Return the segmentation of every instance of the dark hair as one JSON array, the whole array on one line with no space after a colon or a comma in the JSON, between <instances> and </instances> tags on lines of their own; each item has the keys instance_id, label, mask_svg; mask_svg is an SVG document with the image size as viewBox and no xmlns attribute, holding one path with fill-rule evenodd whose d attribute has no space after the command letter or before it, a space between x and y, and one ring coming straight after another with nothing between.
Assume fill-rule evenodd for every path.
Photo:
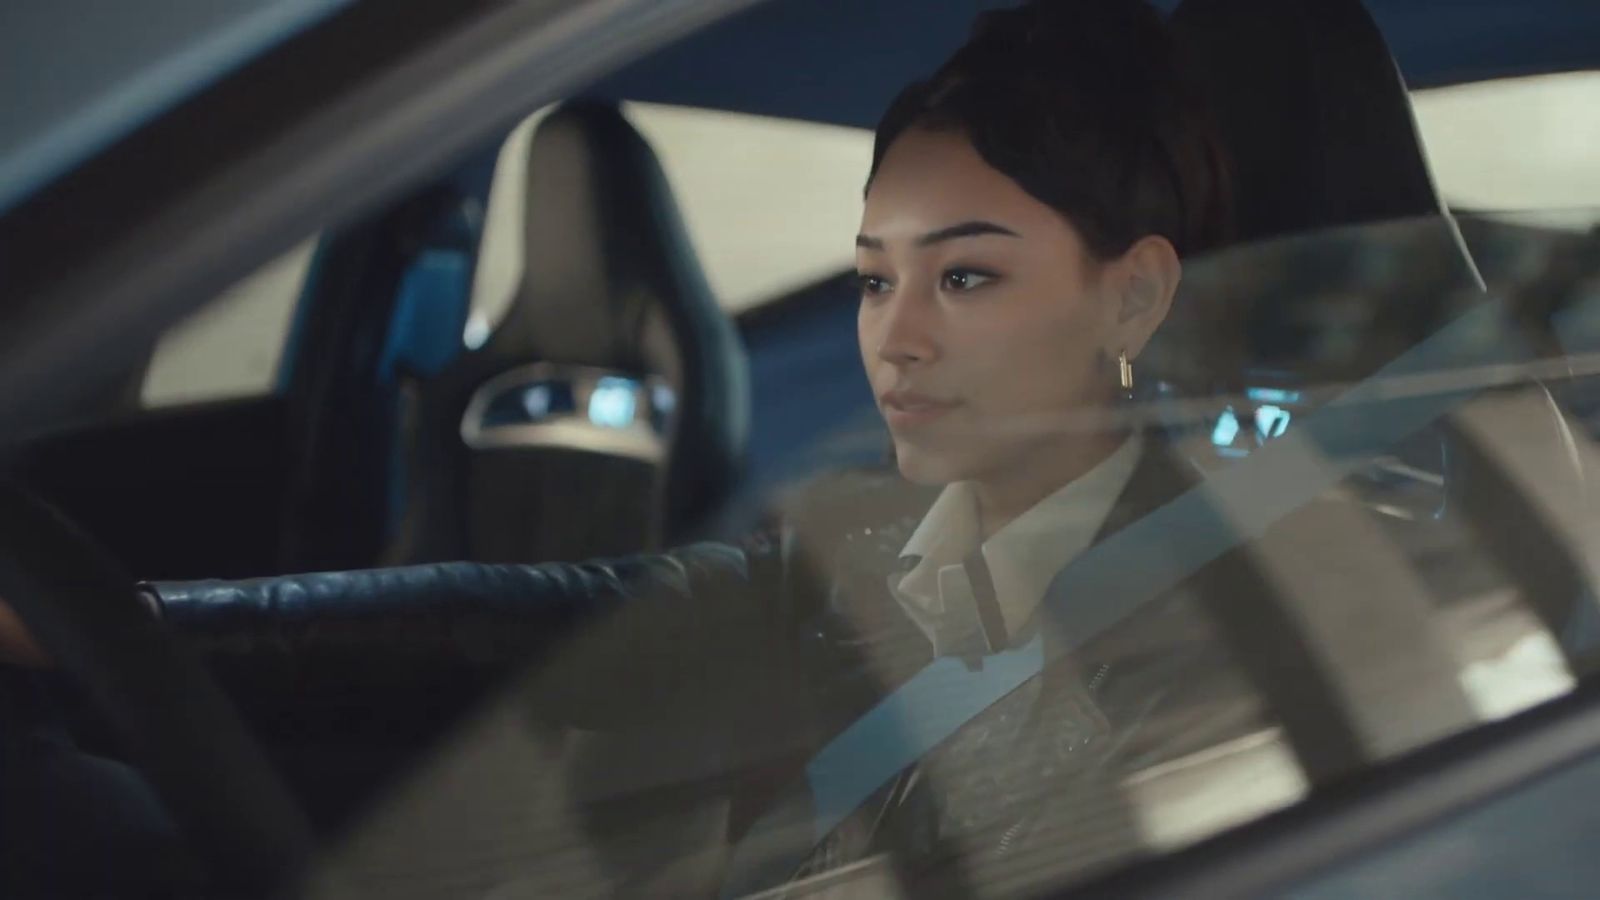
<instances>
[{"instance_id":1,"label":"dark hair","mask_svg":"<svg viewBox=\"0 0 1600 900\"><path fill-rule=\"evenodd\" d=\"M1141 0L1032 0L1017 8L981 14L968 41L931 78L911 84L891 104L877 128L869 186L890 145L909 127L962 131L988 165L1005 174L1035 198L1059 211L1079 232L1096 259L1118 257L1143 235L1161 235L1183 256L1221 245L1229 233L1228 174L1216 128L1183 54L1158 13Z\"/></svg>"}]
</instances>

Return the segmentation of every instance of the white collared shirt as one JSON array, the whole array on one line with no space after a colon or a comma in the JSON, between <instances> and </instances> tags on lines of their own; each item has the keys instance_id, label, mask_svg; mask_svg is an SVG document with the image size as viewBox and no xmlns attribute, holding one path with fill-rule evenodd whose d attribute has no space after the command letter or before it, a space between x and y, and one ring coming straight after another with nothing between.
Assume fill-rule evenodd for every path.
<instances>
[{"instance_id":1,"label":"white collared shirt","mask_svg":"<svg viewBox=\"0 0 1600 900\"><path fill-rule=\"evenodd\" d=\"M1140 457L1142 438L1136 433L1095 467L1046 497L981 544L1007 635L1015 635L1029 621L1055 574L1090 545L1127 484ZM940 654L951 650L940 646L939 635L968 632L978 621L975 595L963 562L979 546L980 532L976 495L970 481L947 485L902 550L902 557L918 559L906 574L890 577L891 592Z\"/></svg>"}]
</instances>

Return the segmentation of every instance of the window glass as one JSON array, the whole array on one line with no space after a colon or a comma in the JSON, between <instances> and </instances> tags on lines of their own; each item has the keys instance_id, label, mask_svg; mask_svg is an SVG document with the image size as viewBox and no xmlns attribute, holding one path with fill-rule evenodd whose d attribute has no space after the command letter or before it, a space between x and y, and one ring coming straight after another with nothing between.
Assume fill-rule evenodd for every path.
<instances>
[{"instance_id":1,"label":"window glass","mask_svg":"<svg viewBox=\"0 0 1600 900\"><path fill-rule=\"evenodd\" d=\"M328 328L327 360L376 360L377 377L330 378L287 403L218 404L48 444L31 476L155 592L164 625L211 664L324 836L312 896L735 896L772 887L777 895L1040 895L1273 813L1421 749L1563 696L1600 673L1600 540L1600 177L1591 163L1600 81L1575 73L1418 91L1413 102L1441 192L1463 215L1315 229L1183 257L1156 240L1098 260L1067 213L997 178L957 129L913 129L874 190L881 228L860 226L871 131L677 106L623 104L660 161L722 310L742 314L750 371L709 365L746 354L674 354L671 312L592 304L641 338L587 340L576 305L539 320L539 345L456 358L486 342L525 282L525 161L542 109L503 140L480 221L478 171L396 201L369 253L401 310L380 328ZM161 338L141 387L146 408L261 395L277 386L318 242L310 239L243 280ZM745 375L758 386L751 428L784 447L782 471L756 480L742 430Z\"/></svg>"},{"instance_id":2,"label":"window glass","mask_svg":"<svg viewBox=\"0 0 1600 900\"><path fill-rule=\"evenodd\" d=\"M826 895L833 878L874 896L918 895L899 882L891 848L835 866L814 830L848 838L851 830L926 814L949 836L948 857L979 896L1012 896L1059 888L1145 854L1176 850L1303 800L1351 771L1384 762L1571 692L1600 665L1600 578L1589 485L1600 470L1594 381L1580 356L1546 342L1553 332L1592 347L1600 254L1591 237L1538 231L1532 259L1501 293L1486 294L1471 277L1453 230L1441 219L1333 229L1232 249L1186 263L1179 301L1162 339L1140 355L1137 394L1120 407L1193 488L1117 501L1145 505L1080 558L1032 587L1040 597L1036 633L1024 630L1006 653L980 663L929 656L922 632L886 613L909 578L906 554L947 487L919 492L883 461L888 438L870 410L797 450L803 461L794 483L747 499L751 511L726 523L733 544L681 547L664 571L692 575L628 581L628 600L568 647L534 665L512 693L386 806L392 832L438 834L432 823L457 817L469 771L491 785L463 818L538 823L517 833L520 857L478 863L472 876L502 888L536 895L603 887L648 894L743 871L748 844L786 841L784 869L759 887L807 876L785 896ZM374 831L339 858L340 870L440 877ZM1065 680L1006 682L1008 666L1023 666L1030 633L1079 649L1057 659ZM835 714L875 737L852 752L788 729L797 719ZM890 792L848 793L881 753L915 765ZM773 608L786 589L822 592L772 617L807 616L805 627L763 644ZM753 815L698 787L726 775L733 783L760 783ZM930 581L944 598L976 596L966 559ZM1029 558L982 555L998 596ZM786 353L819 341L852 343L848 322L826 336L798 329ZM451 836L462 847L505 836L487 823ZM772 811L800 802L806 816L786 837ZM822 800L847 793L851 817L828 819ZM585 723L556 737L540 729L568 714ZM520 761L544 752L562 760L539 773ZM759 521L783 522L786 557ZM995 424L1072 429L1073 419ZM544 515L585 514L588 498ZM823 392L796 381L783 397ZM841 446L868 450L840 465ZM1074 493L1071 510L1096 502Z\"/></svg>"},{"instance_id":3,"label":"window glass","mask_svg":"<svg viewBox=\"0 0 1600 900\"><path fill-rule=\"evenodd\" d=\"M1592 235L1524 226L1557 199L1534 174L1518 187L1506 161L1464 162L1472 118L1424 91L1417 104L1446 195L1500 216L1470 223L1474 244L1502 255L1493 295L1478 288L1448 222L1417 221L1323 230L1188 260L1173 313L1136 363L1138 390L1117 407L1189 482L1142 503L1087 555L1109 555L1115 576L1065 592L1049 586L1075 569L986 561L997 595L1031 577L1037 631L1059 641L1090 633L1073 687L1029 678L975 706L947 732L887 729L878 747L909 754L915 776L896 790L944 805L934 813L976 883L1052 888L1142 854L1179 848L1298 802L1330 780L1564 695L1600 664L1599 564L1587 487L1600 471L1600 398L1582 348L1594 345L1600 251ZM729 813L694 786L789 765L792 711L815 702L849 722L871 722L869 698L898 692L929 666L918 621L883 638L916 532L935 501L885 463L889 440L871 398L797 378L767 394L787 410L802 400L830 408L832 425L795 444L787 482L738 499L717 534L733 543L680 549L689 581L630 581L630 603L528 675L536 726L521 709L480 719L384 809L421 834L458 811L461 772L498 770L492 795L469 810L476 822L497 802L541 826L517 841L534 859L583 858L572 884L658 883L670 862L728 853ZM747 308L850 266L870 139L866 131L634 103L626 112L660 156L713 286L729 312ZM186 402L268 389L313 250L308 242L249 278L166 338L146 386L147 403ZM638 470L605 458L552 491L525 477L556 430L523 427L551 413L549 397L520 382L507 394L523 444L488 447L470 485L446 487L478 502L535 483L520 529L624 531L622 522L592 516L603 493L633 491ZM505 140L492 186L465 344L485 341L522 278L522 166L538 113ZM778 318L757 353L805 359L855 355L852 319L871 300L845 295L845 317L798 324ZM802 611L807 625L776 644L726 599L749 591L764 604L800 588L829 592ZM416 855L378 831L348 848L340 866L404 873ZM632 421L640 390L619 397L605 376L587 396L589 425L614 429ZM486 883L554 893L555 883L513 860L475 871ZM518 621L468 650L515 670ZM901 695L910 722L942 722L944 695ZM715 626L681 629L650 617L689 602ZM837 777L799 786L822 793L848 785L866 759L848 756ZM772 521L788 529L788 560L763 558ZM1078 427L1020 418L988 424L996 432ZM826 876L832 866L801 840L806 875ZM1098 625L1074 618L1097 602L1114 611ZM1011 372L1013 358L995 354L979 376ZM520 762L539 752L562 757L537 773ZM425 478L449 464L419 456L412 470ZM636 652L662 632L672 636L660 654ZM991 295L975 293L960 305L971 316ZM890 884L883 853L863 860ZM372 703L402 703L387 681ZM949 660L951 684L976 671ZM1004 284L1003 259L983 283ZM823 831L857 826L815 817ZM964 583L940 569L936 586Z\"/></svg>"},{"instance_id":4,"label":"window glass","mask_svg":"<svg viewBox=\"0 0 1600 900\"><path fill-rule=\"evenodd\" d=\"M871 133L863 129L655 104L629 103L624 113L652 145L663 167L714 295L730 314L754 306L850 267L853 253L849 240L859 220L863 177L871 152ZM141 391L142 406L156 407L251 395L272 389L295 305L308 270L314 242L307 242L260 270L164 336L155 351ZM496 168L473 285L472 305L463 340L469 348L481 345L509 305L522 274L522 219L526 176L518 162L526 157L532 132L547 108L522 121L504 143Z\"/></svg>"},{"instance_id":5,"label":"window glass","mask_svg":"<svg viewBox=\"0 0 1600 900\"><path fill-rule=\"evenodd\" d=\"M269 393L275 386L297 304L309 270L317 240L303 242L243 280L163 335L155 348L140 390L141 406L155 408Z\"/></svg>"},{"instance_id":6,"label":"window glass","mask_svg":"<svg viewBox=\"0 0 1600 900\"><path fill-rule=\"evenodd\" d=\"M650 144L661 163L713 293L726 311L737 313L850 267L854 255L850 240L859 222L864 176L871 156L872 134L865 129L659 104L625 103L622 111ZM468 346L480 345L507 309L523 271L521 213L526 199L523 167L532 133L548 109L531 115L509 135L496 166L466 337Z\"/></svg>"},{"instance_id":7,"label":"window glass","mask_svg":"<svg viewBox=\"0 0 1600 900\"><path fill-rule=\"evenodd\" d=\"M1518 212L1537 215L1546 224L1584 229L1595 223L1600 205L1600 162L1594 151L1600 144L1600 72L1581 71L1485 81L1413 92L1413 104L1434 176L1444 198L1457 210L1479 212Z\"/></svg>"},{"instance_id":8,"label":"window glass","mask_svg":"<svg viewBox=\"0 0 1600 900\"><path fill-rule=\"evenodd\" d=\"M859 225L864 177L871 159L871 131L816 123L649 104L630 104L624 111L655 149L669 178L712 287L726 310L739 311L852 266L854 255L852 239Z\"/></svg>"}]
</instances>

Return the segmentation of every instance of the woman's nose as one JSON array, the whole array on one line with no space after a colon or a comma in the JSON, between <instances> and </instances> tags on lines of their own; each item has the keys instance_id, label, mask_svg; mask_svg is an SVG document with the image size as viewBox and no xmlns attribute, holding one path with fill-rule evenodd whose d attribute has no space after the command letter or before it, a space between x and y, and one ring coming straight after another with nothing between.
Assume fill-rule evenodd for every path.
<instances>
[{"instance_id":1,"label":"woman's nose","mask_svg":"<svg viewBox=\"0 0 1600 900\"><path fill-rule=\"evenodd\" d=\"M904 291L892 298L883 312L878 349L878 358L896 365L913 365L931 362L938 357L938 344L933 310L925 299Z\"/></svg>"}]
</instances>

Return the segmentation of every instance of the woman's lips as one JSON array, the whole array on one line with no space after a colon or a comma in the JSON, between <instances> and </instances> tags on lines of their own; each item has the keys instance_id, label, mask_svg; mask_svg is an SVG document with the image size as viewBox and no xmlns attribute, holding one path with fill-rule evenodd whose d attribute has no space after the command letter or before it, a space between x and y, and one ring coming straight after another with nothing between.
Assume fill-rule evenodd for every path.
<instances>
[{"instance_id":1,"label":"woman's lips","mask_svg":"<svg viewBox=\"0 0 1600 900\"><path fill-rule=\"evenodd\" d=\"M906 391L891 391L880 397L880 405L886 420L891 428L906 428L928 424L944 416L959 406L959 402Z\"/></svg>"}]
</instances>

